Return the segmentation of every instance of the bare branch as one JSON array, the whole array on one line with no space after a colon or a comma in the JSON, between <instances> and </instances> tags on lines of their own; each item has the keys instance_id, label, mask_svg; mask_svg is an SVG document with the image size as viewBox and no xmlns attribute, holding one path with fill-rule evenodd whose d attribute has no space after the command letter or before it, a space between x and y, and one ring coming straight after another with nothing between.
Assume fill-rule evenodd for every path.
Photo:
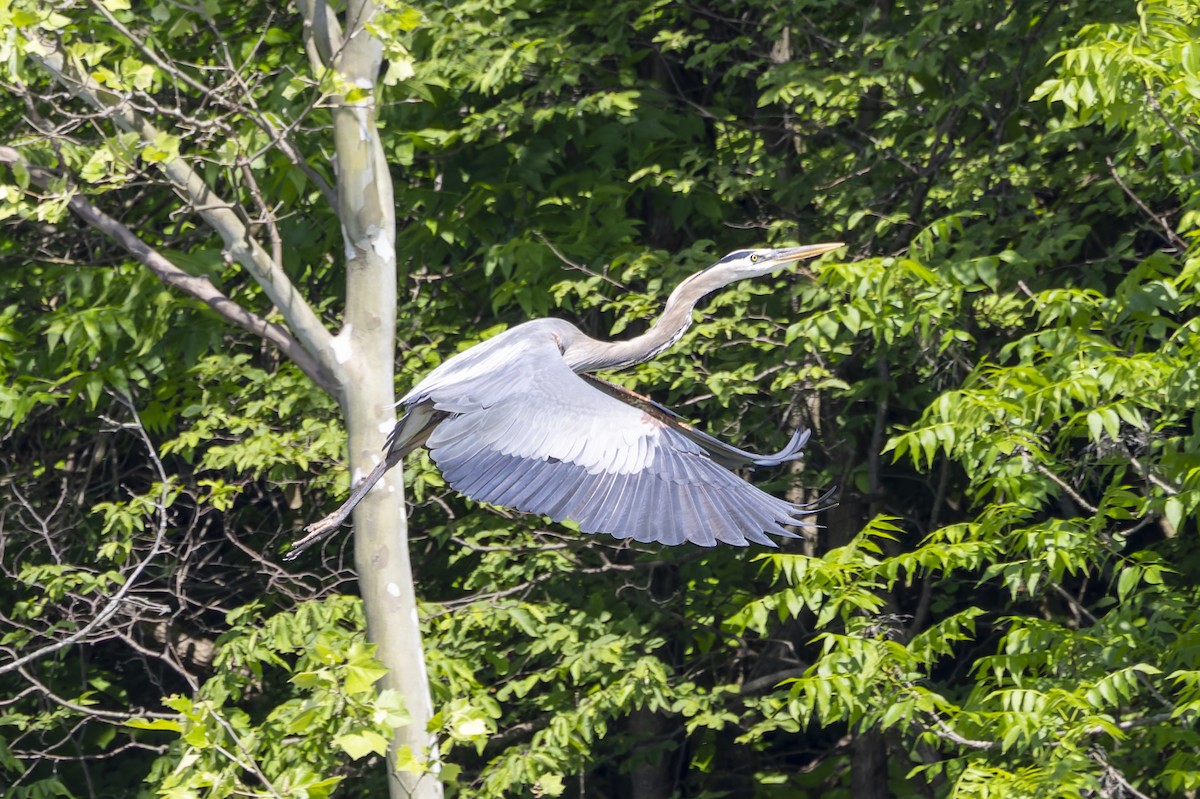
<instances>
[{"instance_id":1,"label":"bare branch","mask_svg":"<svg viewBox=\"0 0 1200 799\"><path fill-rule=\"evenodd\" d=\"M138 740L131 740L121 746L103 752L89 753L85 755L63 755L47 751L40 751L33 753L14 752L14 756L22 760L63 762L68 763L75 763L99 761L117 757L131 750L150 752L160 755L166 753L169 747L168 745L156 745L148 744Z\"/></svg>"},{"instance_id":2,"label":"bare branch","mask_svg":"<svg viewBox=\"0 0 1200 799\"><path fill-rule=\"evenodd\" d=\"M1083 604L1056 582L1051 581L1046 584L1069 604L1080 616L1088 620L1089 624L1096 625L1100 621ZM1143 671L1135 671L1135 676L1142 685L1165 707L1174 712L1177 706L1156 688L1148 676Z\"/></svg>"},{"instance_id":3,"label":"bare branch","mask_svg":"<svg viewBox=\"0 0 1200 799\"><path fill-rule=\"evenodd\" d=\"M1146 467L1136 458L1130 458L1131 463L1141 476L1149 482L1162 490L1170 496L1176 496L1179 492L1178 488L1159 477Z\"/></svg>"},{"instance_id":4,"label":"bare branch","mask_svg":"<svg viewBox=\"0 0 1200 799\"><path fill-rule=\"evenodd\" d=\"M1178 139L1194 153L1200 154L1200 149L1168 115L1161 105L1148 78L1143 78L1143 85L1146 96L1151 106L1159 117Z\"/></svg>"},{"instance_id":5,"label":"bare branch","mask_svg":"<svg viewBox=\"0 0 1200 799\"><path fill-rule=\"evenodd\" d=\"M1159 225L1162 229L1166 237L1181 254L1188 251L1188 245L1171 227L1164 217L1157 214L1149 208L1141 198L1130 189L1121 178L1111 157L1106 156L1105 161L1115 182L1132 201L1142 210L1144 214Z\"/></svg>"},{"instance_id":6,"label":"bare branch","mask_svg":"<svg viewBox=\"0 0 1200 799\"><path fill-rule=\"evenodd\" d=\"M1103 751L1098 749L1093 749L1088 755L1102 767L1106 780L1116 785L1120 790L1115 796L1131 796L1135 799L1150 799L1150 797L1135 788L1121 772L1111 765ZM1102 791L1102 795L1108 796L1115 795L1108 791Z\"/></svg>"},{"instance_id":7,"label":"bare branch","mask_svg":"<svg viewBox=\"0 0 1200 799\"><path fill-rule=\"evenodd\" d=\"M518 723L490 737L485 745L489 751L499 751L507 748L517 741L531 736L535 733L547 727L553 718L548 714L532 720Z\"/></svg>"},{"instance_id":8,"label":"bare branch","mask_svg":"<svg viewBox=\"0 0 1200 799\"><path fill-rule=\"evenodd\" d=\"M788 669L751 680L744 683L740 686L740 693L744 695L756 693L774 688L785 680L803 677L807 670L806 666Z\"/></svg>"},{"instance_id":9,"label":"bare branch","mask_svg":"<svg viewBox=\"0 0 1200 799\"><path fill-rule=\"evenodd\" d=\"M1122 730L1128 730L1173 721L1175 717L1174 713L1168 712L1149 716L1124 720L1116 723L1116 728ZM1104 727L1097 725L1087 729L1088 734L1099 735L1107 734L1109 730Z\"/></svg>"},{"instance_id":10,"label":"bare branch","mask_svg":"<svg viewBox=\"0 0 1200 799\"><path fill-rule=\"evenodd\" d=\"M224 755L244 769L252 773L275 799L283 799L282 795L268 776L262 771L254 757L229 721L219 713L214 713L213 717L231 738L244 760L224 750L219 746L215 747Z\"/></svg>"},{"instance_id":11,"label":"bare branch","mask_svg":"<svg viewBox=\"0 0 1200 799\"><path fill-rule=\"evenodd\" d=\"M341 27L334 12L325 0L296 0L304 20L304 36L309 58L314 74L320 74L326 69L332 67L335 55L342 50L344 43Z\"/></svg>"},{"instance_id":12,"label":"bare branch","mask_svg":"<svg viewBox=\"0 0 1200 799\"><path fill-rule=\"evenodd\" d=\"M276 266L282 268L283 262L283 247L282 238L275 220L273 209L269 208L256 180L249 160L243 157L238 165L246 185L259 210L260 215L267 229L268 236L271 243L271 259Z\"/></svg>"},{"instance_id":13,"label":"bare branch","mask_svg":"<svg viewBox=\"0 0 1200 799\"><path fill-rule=\"evenodd\" d=\"M1049 479L1061 488L1082 508L1090 514L1095 514L1099 513L1099 509L1083 498L1078 492L1062 479L1044 465L1039 463L1033 463L1035 471Z\"/></svg>"},{"instance_id":14,"label":"bare branch","mask_svg":"<svg viewBox=\"0 0 1200 799\"><path fill-rule=\"evenodd\" d=\"M199 92L205 97L226 108L244 115L269 136L273 144L279 148L293 165L298 166L314 184L332 207L336 207L336 193L324 178L309 165L283 131L278 130L267 116L245 105L231 101L219 94L215 93L169 62L162 58L131 31L102 3L92 0L91 5L99 13L104 16L111 25L131 42L140 52L160 69L182 83Z\"/></svg>"},{"instance_id":15,"label":"bare branch","mask_svg":"<svg viewBox=\"0 0 1200 799\"><path fill-rule=\"evenodd\" d=\"M965 738L957 733L942 719L936 713L929 711L926 715L931 719L935 726L928 730L938 737L960 746L981 751L987 751L997 747L997 742L971 739Z\"/></svg>"},{"instance_id":16,"label":"bare branch","mask_svg":"<svg viewBox=\"0 0 1200 799\"><path fill-rule=\"evenodd\" d=\"M80 705L56 694L48 687L41 682L26 669L22 667L18 670L24 678L47 698L56 704L80 714L95 718L106 723L121 725L130 720L136 718L177 719L179 714L174 713L166 713L143 710L135 712L121 712Z\"/></svg>"},{"instance_id":17,"label":"bare branch","mask_svg":"<svg viewBox=\"0 0 1200 799\"><path fill-rule=\"evenodd\" d=\"M92 227L110 237L156 275L162 282L205 303L227 321L272 343L318 385L336 396L337 382L300 344L285 328L261 318L225 295L206 277L194 276L181 269L156 250L148 245L125 225L92 205L85 196L77 193L68 200L70 209ZM44 189L52 183L53 173L43 168L28 164L18 152L10 147L0 146L0 163L23 164L33 181Z\"/></svg>"},{"instance_id":18,"label":"bare branch","mask_svg":"<svg viewBox=\"0 0 1200 799\"><path fill-rule=\"evenodd\" d=\"M177 191L222 238L231 257L248 270L283 315L294 335L328 374L334 377L340 388L346 384L345 371L334 353L332 336L285 273L253 237L229 204L218 197L184 158L175 156L157 165ZM133 109L127 98L100 85L88 75L82 74L67 64L61 52L50 42L42 42L48 52L30 57L78 98L104 113L121 129L138 134L146 142L153 142L161 133ZM340 390L334 394L341 402L344 392Z\"/></svg>"},{"instance_id":19,"label":"bare branch","mask_svg":"<svg viewBox=\"0 0 1200 799\"><path fill-rule=\"evenodd\" d=\"M7 663L0 664L0 675L21 669L24 665L54 653L85 639L111 619L130 598L129 594L137 584L141 575L164 550L165 537L168 524L167 508L169 497L168 478L162 463L132 404L127 403L135 422L124 426L135 430L145 446L159 478L160 490L157 502L158 521L153 541L147 555L130 570L122 584L98 613L85 625L71 634L55 642L27 653Z\"/></svg>"},{"instance_id":20,"label":"bare branch","mask_svg":"<svg viewBox=\"0 0 1200 799\"><path fill-rule=\"evenodd\" d=\"M595 272L583 265L570 260L552 243L538 230L534 230L533 233L562 263L570 268L584 273L590 276L599 278L622 290L628 291L630 288L615 280L606 274L602 274Z\"/></svg>"},{"instance_id":21,"label":"bare branch","mask_svg":"<svg viewBox=\"0 0 1200 799\"><path fill-rule=\"evenodd\" d=\"M984 740L970 739L960 735L935 711L931 709L924 709L923 714L932 722L932 726L926 725L914 719L914 724L942 739L963 747L980 751L992 750L998 746L997 742ZM907 680L902 680L905 690L915 698L920 699L920 695L913 683Z\"/></svg>"}]
</instances>

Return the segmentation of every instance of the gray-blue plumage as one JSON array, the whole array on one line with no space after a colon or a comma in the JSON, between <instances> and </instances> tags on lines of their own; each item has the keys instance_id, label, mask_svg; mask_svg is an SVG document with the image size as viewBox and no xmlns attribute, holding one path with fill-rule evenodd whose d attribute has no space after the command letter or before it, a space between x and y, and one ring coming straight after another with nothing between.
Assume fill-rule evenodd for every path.
<instances>
[{"instance_id":1,"label":"gray-blue plumage","mask_svg":"<svg viewBox=\"0 0 1200 799\"><path fill-rule=\"evenodd\" d=\"M781 452L763 456L733 447L691 427L662 406L589 374L645 361L678 340L691 324L691 311L700 297L739 279L773 273L791 263L835 249L840 243L784 249L737 251L684 281L671 295L659 320L645 333L627 341L601 342L585 336L573 324L553 318L526 322L447 360L414 386L398 403L406 412L389 437L384 458L336 512L307 528L309 535L294 544L288 558L332 532L385 472L416 447L424 445L452 488L473 499L577 523L582 531L646 542L775 546L770 536L794 538L817 508L781 500L751 485L731 470L746 466L775 466L797 459L808 433L797 433Z\"/></svg>"},{"instance_id":2,"label":"gray-blue plumage","mask_svg":"<svg viewBox=\"0 0 1200 799\"><path fill-rule=\"evenodd\" d=\"M578 523L583 532L602 533L644 541L689 541L710 547L718 541L736 545L773 543L763 533L795 538L787 526L803 526L810 508L778 499L753 486L723 466L681 424L626 403L596 388L569 368L559 344L580 335L571 324L547 318L526 323L480 345L434 371L399 402L402 406L426 408L443 416L424 443L449 484L471 499Z\"/></svg>"}]
</instances>

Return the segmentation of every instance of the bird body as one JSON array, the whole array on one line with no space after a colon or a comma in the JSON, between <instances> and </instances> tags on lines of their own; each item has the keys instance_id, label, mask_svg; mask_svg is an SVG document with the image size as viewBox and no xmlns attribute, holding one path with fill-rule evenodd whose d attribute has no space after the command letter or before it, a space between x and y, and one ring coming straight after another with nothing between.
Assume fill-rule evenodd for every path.
<instances>
[{"instance_id":1,"label":"bird body","mask_svg":"<svg viewBox=\"0 0 1200 799\"><path fill-rule=\"evenodd\" d=\"M730 469L744 466L773 466L796 459L808 434L797 434L782 451L766 457L741 450L702 433L652 401L590 375L592 371L621 368L649 359L677 341L691 324L691 311L701 297L736 280L777 271L790 263L835 249L840 243L786 249L737 251L684 281L670 296L659 320L643 335L621 342L597 342L563 319L544 318L523 323L448 359L420 381L397 403L407 411L388 438L385 459L361 482L339 510L308 528L309 535L294 544L288 558L336 529L376 481L417 446L425 446L450 485L471 499L578 523L581 531L672 545L688 541L702 546L759 544L775 546L769 535L797 537L788 527L804 527L814 508L776 498L748 483Z\"/></svg>"}]
</instances>

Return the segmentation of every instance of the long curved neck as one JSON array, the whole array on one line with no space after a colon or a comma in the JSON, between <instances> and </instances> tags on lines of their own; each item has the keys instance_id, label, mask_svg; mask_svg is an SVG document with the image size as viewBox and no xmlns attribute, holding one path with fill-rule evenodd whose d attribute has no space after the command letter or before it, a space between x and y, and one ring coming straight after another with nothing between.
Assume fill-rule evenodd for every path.
<instances>
[{"instance_id":1,"label":"long curved neck","mask_svg":"<svg viewBox=\"0 0 1200 799\"><path fill-rule=\"evenodd\" d=\"M735 281L737 277L721 277L704 270L685 279L670 295L662 313L645 333L630 339L613 342L589 341L589 346L571 366L578 373L625 368L651 359L676 343L692 324L692 311L698 302L713 291Z\"/></svg>"}]
</instances>

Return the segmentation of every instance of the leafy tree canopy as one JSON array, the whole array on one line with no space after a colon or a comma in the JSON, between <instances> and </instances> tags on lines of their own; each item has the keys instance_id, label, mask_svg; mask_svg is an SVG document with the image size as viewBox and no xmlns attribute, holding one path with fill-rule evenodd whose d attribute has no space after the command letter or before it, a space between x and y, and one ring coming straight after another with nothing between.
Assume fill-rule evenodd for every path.
<instances>
[{"instance_id":1,"label":"leafy tree canopy","mask_svg":"<svg viewBox=\"0 0 1200 799\"><path fill-rule=\"evenodd\" d=\"M1200 21L1191 2L1096 3L656 1L388 2L369 26L387 58L377 112L396 192L401 392L448 355L534 315L564 315L600 338L639 331L681 278L735 247L840 239L850 246L804 275L737 285L713 299L676 349L620 377L724 438L768 449L801 425L815 431L803 466L752 478L799 501L840 488L818 538L775 551L643 548L475 504L452 493L423 455L404 474L440 757L403 750L396 765L466 796L1055 797L1193 796L1200 787L1197 510L1200 503L1200 333L1197 328ZM0 567L0 782L11 796L359 796L379 790L388 731L409 717L402 697L373 689L383 673L367 640L343 538L287 571L276 551L345 492L342 417L318 370L145 267L79 210L94 207L265 323L280 322L278 307L169 178L184 159L280 263L323 320L335 324L346 272L330 162L330 97L361 91L314 67L301 15L275 4L14 1L0 4L3 65L0 272ZM87 77L107 106L92 105L55 72ZM152 129L123 129L120 108L134 108Z\"/></svg>"}]
</instances>

